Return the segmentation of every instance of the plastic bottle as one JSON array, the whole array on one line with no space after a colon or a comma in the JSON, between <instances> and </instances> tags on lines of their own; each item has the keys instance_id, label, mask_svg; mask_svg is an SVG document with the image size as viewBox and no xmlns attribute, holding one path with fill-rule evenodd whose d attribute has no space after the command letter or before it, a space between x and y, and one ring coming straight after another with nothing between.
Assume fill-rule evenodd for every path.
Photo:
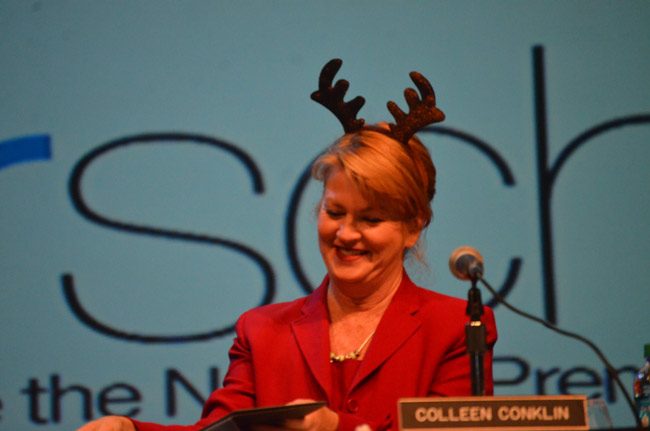
<instances>
[{"instance_id":1,"label":"plastic bottle","mask_svg":"<svg viewBox=\"0 0 650 431\"><path fill-rule=\"evenodd\" d=\"M634 396L642 426L645 428L650 428L650 344L644 344L644 356L646 360L645 364L639 369L634 378Z\"/></svg>"}]
</instances>

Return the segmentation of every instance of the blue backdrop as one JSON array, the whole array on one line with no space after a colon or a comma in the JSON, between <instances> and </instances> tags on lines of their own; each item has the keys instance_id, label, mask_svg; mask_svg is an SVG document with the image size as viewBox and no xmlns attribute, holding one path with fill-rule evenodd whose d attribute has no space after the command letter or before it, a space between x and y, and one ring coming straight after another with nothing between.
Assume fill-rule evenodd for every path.
<instances>
[{"instance_id":1,"label":"blue backdrop","mask_svg":"<svg viewBox=\"0 0 650 431\"><path fill-rule=\"evenodd\" d=\"M592 338L606 353L629 388L649 335L650 171L650 3L639 1L485 1L481 2L301 1L28 1L0 0L0 341L0 430L69 430L101 414L131 414L141 419L171 423L193 422L199 416L201 401L224 377L234 321L242 311L262 303L288 300L304 294L325 274L317 250L313 210L320 188L303 176L311 160L341 132L335 117L308 99L323 63L336 56L345 60L340 75L351 82L350 96L361 94L368 100L360 115L371 122L390 119L384 104L390 99L405 107L402 93L414 69L431 79L447 121L421 134L440 171L434 221L425 238L428 266L410 265L412 277L429 288L464 298L468 287L448 274L447 255L463 243L477 247L486 259L486 278L522 309ZM631 425L633 417L592 350L495 306L500 331L495 368L497 394L570 393L605 398L616 426Z\"/></svg>"}]
</instances>

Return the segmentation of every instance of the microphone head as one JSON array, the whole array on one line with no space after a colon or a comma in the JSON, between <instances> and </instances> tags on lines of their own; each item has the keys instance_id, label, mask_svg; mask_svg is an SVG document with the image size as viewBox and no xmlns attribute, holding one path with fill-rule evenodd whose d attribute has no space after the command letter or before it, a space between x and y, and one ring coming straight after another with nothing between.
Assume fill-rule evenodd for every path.
<instances>
[{"instance_id":1,"label":"microphone head","mask_svg":"<svg viewBox=\"0 0 650 431\"><path fill-rule=\"evenodd\" d=\"M470 246L460 246L451 253L449 260L449 266L450 270L454 276L461 280L474 280L482 278L483 272L483 258L479 252L474 248Z\"/></svg>"}]
</instances>

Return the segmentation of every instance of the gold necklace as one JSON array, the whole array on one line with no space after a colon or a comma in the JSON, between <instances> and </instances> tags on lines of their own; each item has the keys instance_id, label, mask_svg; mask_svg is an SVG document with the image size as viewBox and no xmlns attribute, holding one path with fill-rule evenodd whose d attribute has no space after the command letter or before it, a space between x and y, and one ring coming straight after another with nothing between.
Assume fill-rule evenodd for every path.
<instances>
[{"instance_id":1,"label":"gold necklace","mask_svg":"<svg viewBox=\"0 0 650 431\"><path fill-rule=\"evenodd\" d=\"M373 336L376 330L375 328L371 333L356 350L345 354L336 355L334 352L330 352L330 363L339 362L339 363L349 359L353 359L355 360L359 358L361 352L364 348L369 342Z\"/></svg>"}]
</instances>

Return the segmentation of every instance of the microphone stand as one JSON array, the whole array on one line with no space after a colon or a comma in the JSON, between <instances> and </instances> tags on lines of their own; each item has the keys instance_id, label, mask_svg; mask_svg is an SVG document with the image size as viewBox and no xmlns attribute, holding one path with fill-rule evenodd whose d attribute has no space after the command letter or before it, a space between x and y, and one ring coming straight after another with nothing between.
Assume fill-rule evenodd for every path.
<instances>
[{"instance_id":1,"label":"microphone stand","mask_svg":"<svg viewBox=\"0 0 650 431\"><path fill-rule=\"evenodd\" d=\"M471 376L472 395L477 396L485 395L484 364L484 353L487 351L485 327L480 319L483 312L483 308L480 291L477 287L477 277L472 277L471 280L472 285L468 292L468 302L466 312L470 319L465 328L466 332L466 338L467 350L470 357L470 372Z\"/></svg>"}]
</instances>

